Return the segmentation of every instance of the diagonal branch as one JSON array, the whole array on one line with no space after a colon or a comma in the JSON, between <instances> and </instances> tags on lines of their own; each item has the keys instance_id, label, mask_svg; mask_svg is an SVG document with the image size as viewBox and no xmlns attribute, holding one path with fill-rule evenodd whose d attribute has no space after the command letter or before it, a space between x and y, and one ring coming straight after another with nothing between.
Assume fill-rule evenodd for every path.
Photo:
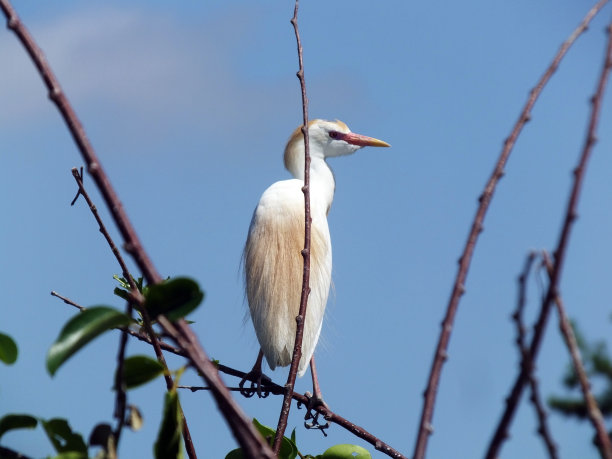
<instances>
[{"instance_id":1,"label":"diagonal branch","mask_svg":"<svg viewBox=\"0 0 612 459\"><path fill-rule=\"evenodd\" d=\"M556 70L564 56L580 34L585 31L590 21L608 0L600 0L587 14L581 23L563 44L549 67L532 90L522 111L509 136L505 141L500 155L492 173L479 199L479 205L468 236L464 249L460 258L458 270L449 301L429 375L427 387L424 393L424 401L414 453L414 459L420 459L424 458L428 440L430 435L433 431L432 422L435 402L443 365L448 356L447 352L455 316L457 311L460 299L465 291L465 283L478 236L482 232L484 219L497 185L504 173L504 168L520 133L531 116L531 111L543 89Z\"/></svg>"},{"instance_id":2,"label":"diagonal branch","mask_svg":"<svg viewBox=\"0 0 612 459\"><path fill-rule=\"evenodd\" d=\"M334 423L342 427L356 436L371 444L378 450L390 457L398 459L405 459L405 456L377 437L361 427L344 418L323 405L318 405L312 408L312 409L324 416L326 420ZM256 382L255 377L251 375L222 364L217 363L216 366L220 372L236 377L240 379L246 378ZM284 395L285 391L284 387L277 384L271 381L267 381L263 383L262 389L276 395ZM187 357L185 350L171 345L160 339L159 343L162 349L176 355ZM150 337L142 333L126 328L125 331L130 335L148 344L152 344ZM53 295L66 303L79 309L84 311L84 307L65 297L53 291ZM291 397L299 403L306 405L309 399L304 395L297 392L293 391ZM178 386L180 388L185 388L194 392L200 390L210 390L210 387Z\"/></svg>"},{"instance_id":3,"label":"diagonal branch","mask_svg":"<svg viewBox=\"0 0 612 459\"><path fill-rule=\"evenodd\" d=\"M588 162L593 147L596 141L596 131L599 119L603 96L612 64L612 36L609 25L607 29L608 40L604 62L595 93L591 100L592 107L584 145L579 160L578 165L574 171L574 179L559 240L554 255L554 261L550 275L550 280L547 292L543 299L540 313L535 326L530 348L531 360L535 361L542 339L552 304L557 294L563 264L567 250L571 229L577 216L578 201ZM519 374L512 388L506 403L506 407L486 453L486 458L491 459L496 458L507 433L523 390L528 378L527 374L523 369ZM605 457L612 458L612 450L610 450Z\"/></svg>"},{"instance_id":4,"label":"diagonal branch","mask_svg":"<svg viewBox=\"0 0 612 459\"><path fill-rule=\"evenodd\" d=\"M155 268L138 237L90 142L80 121L62 90L43 53L16 13L9 0L0 0L0 7L7 19L8 28L15 33L31 58L49 91L49 96L59 110L86 164L88 172L93 178L123 238L125 250L132 256L149 284L161 282L162 278ZM179 346L188 342L187 354L191 363L202 375L207 384L213 388L212 394L220 410L247 457L273 457L273 453L235 401L221 380L216 369L209 360L193 332L183 319L176 322L174 330L180 332ZM169 324L169 322L160 320L160 324Z\"/></svg>"},{"instance_id":5,"label":"diagonal branch","mask_svg":"<svg viewBox=\"0 0 612 459\"><path fill-rule=\"evenodd\" d=\"M595 430L598 443L602 453L602 457L609 459L612 457L612 448L601 411L591 390L591 385L588 379L582 360L575 335L568 317L566 313L563 301L558 292L555 292L554 300L559 316L559 326L570 354L575 371L579 381L585 402L587 414ZM542 252L543 260L549 276L552 274L553 265L547 252Z\"/></svg>"},{"instance_id":6,"label":"diagonal branch","mask_svg":"<svg viewBox=\"0 0 612 459\"><path fill-rule=\"evenodd\" d=\"M172 390L174 383L166 362L157 337L153 329L151 321L146 309L142 307L144 300L125 262L97 210L84 186L82 173L76 168L72 168L72 174L76 181L79 188L78 192L71 205L75 203L79 196L83 196L91 212L99 226L99 230L106 240L109 246L121 268L123 277L127 280L130 286L130 292L143 318L143 324L155 352L157 358L164 370L163 374L167 390ZM126 401L126 396L123 379L123 368L125 349L127 342L127 329L123 330L117 359L118 363L115 383L116 397L115 416L118 422L115 432L115 445L118 446L121 433L125 421ZM187 453L190 459L194 459L197 457L186 419L181 409L180 413L182 421L183 437ZM132 304L128 301L126 313L131 318Z\"/></svg>"},{"instance_id":7,"label":"diagonal branch","mask_svg":"<svg viewBox=\"0 0 612 459\"><path fill-rule=\"evenodd\" d=\"M303 51L298 27L297 18L299 6L299 0L295 0L294 14L291 20L296 36L299 65L297 76L300 81L303 113L303 122L302 131L304 138L305 157L304 184L302 190L304 195L305 211L305 232L304 247L302 254L304 263L302 285L299 313L296 319L296 335L292 359L281 410L274 440L273 449L275 453L279 453L286 426L291 404L291 396L296 378L298 366L302 356L302 342L308 299L310 292L310 254L311 232L310 197L310 158L308 128L308 101L304 76Z\"/></svg>"},{"instance_id":8,"label":"diagonal branch","mask_svg":"<svg viewBox=\"0 0 612 459\"><path fill-rule=\"evenodd\" d=\"M531 400L534 406L538 420L538 433L541 435L551 459L558 459L558 454L557 447L550 432L547 421L547 414L542 403L537 380L534 373L535 369L529 352L529 348L525 342L526 328L524 324L523 315L527 299L526 293L527 285L527 280L533 264L536 258L536 252L530 252L525 262L524 268L518 280L519 288L519 292L516 310L512 317L515 322L517 331L516 343L520 353L521 362L520 364L521 368L528 372L531 391Z\"/></svg>"}]
</instances>

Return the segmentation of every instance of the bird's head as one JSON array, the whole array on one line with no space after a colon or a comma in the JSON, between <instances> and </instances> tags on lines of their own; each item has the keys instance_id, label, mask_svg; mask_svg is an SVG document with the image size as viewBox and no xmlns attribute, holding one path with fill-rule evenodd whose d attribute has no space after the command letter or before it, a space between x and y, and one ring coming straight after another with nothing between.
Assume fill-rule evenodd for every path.
<instances>
[{"instance_id":1,"label":"bird's head","mask_svg":"<svg viewBox=\"0 0 612 459\"><path fill-rule=\"evenodd\" d=\"M347 125L343 122L338 120L334 121L316 119L309 122L308 126L309 140L309 149L311 158L324 159L328 157L348 155L365 146L390 147L388 143L380 140L351 132ZM297 178L303 178L304 164L304 141L301 126L294 131L287 144L284 154L285 167Z\"/></svg>"}]
</instances>

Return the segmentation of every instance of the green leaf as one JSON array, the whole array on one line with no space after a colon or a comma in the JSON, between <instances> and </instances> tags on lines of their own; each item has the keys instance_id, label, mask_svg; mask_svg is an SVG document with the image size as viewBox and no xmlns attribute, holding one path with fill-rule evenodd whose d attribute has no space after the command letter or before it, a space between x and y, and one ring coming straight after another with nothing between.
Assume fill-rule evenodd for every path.
<instances>
[{"instance_id":1,"label":"green leaf","mask_svg":"<svg viewBox=\"0 0 612 459\"><path fill-rule=\"evenodd\" d=\"M283 437L279 454L279 459L292 459L296 458L298 450L294 442L290 439L286 437ZM272 445L275 437L276 431L270 427L261 424L258 420L254 418L253 423L257 429L264 438L268 439L269 444Z\"/></svg>"},{"instance_id":2,"label":"green leaf","mask_svg":"<svg viewBox=\"0 0 612 459\"><path fill-rule=\"evenodd\" d=\"M126 315L112 308L104 306L96 306L81 312L68 321L60 333L60 335L50 349L47 356L47 369L52 377L60 366L75 353L92 340L104 332L110 329L127 325L131 323L131 319Z\"/></svg>"},{"instance_id":3,"label":"green leaf","mask_svg":"<svg viewBox=\"0 0 612 459\"><path fill-rule=\"evenodd\" d=\"M107 450L109 443L109 439L113 438L113 433L112 428L109 424L105 423L100 423L95 426L90 435L89 440L89 446L100 446Z\"/></svg>"},{"instance_id":4,"label":"green leaf","mask_svg":"<svg viewBox=\"0 0 612 459\"><path fill-rule=\"evenodd\" d=\"M9 414L0 418L0 438L7 432L11 430L27 428L35 428L38 422L36 418L32 416L23 414Z\"/></svg>"},{"instance_id":5,"label":"green leaf","mask_svg":"<svg viewBox=\"0 0 612 459\"><path fill-rule=\"evenodd\" d=\"M368 451L362 447L356 445L344 444L339 444L332 447L328 449L321 455L316 457L323 459L371 459L372 457Z\"/></svg>"},{"instance_id":6,"label":"green leaf","mask_svg":"<svg viewBox=\"0 0 612 459\"><path fill-rule=\"evenodd\" d=\"M17 360L18 350L17 346L14 340L8 335L0 333L0 360L7 364L13 364Z\"/></svg>"},{"instance_id":7,"label":"green leaf","mask_svg":"<svg viewBox=\"0 0 612 459\"><path fill-rule=\"evenodd\" d=\"M240 448L230 451L225 457L225 459L242 459L244 458L241 448Z\"/></svg>"},{"instance_id":8,"label":"green leaf","mask_svg":"<svg viewBox=\"0 0 612 459\"><path fill-rule=\"evenodd\" d=\"M291 435L291 439L284 436L281 445L281 449L278 456L279 459L295 459L298 453L297 447L295 444L295 428ZM276 431L270 427L264 425L260 423L254 417L253 423L258 431L272 447ZM225 459L243 459L243 455L242 450L240 448L230 451L225 457Z\"/></svg>"},{"instance_id":9,"label":"green leaf","mask_svg":"<svg viewBox=\"0 0 612 459\"><path fill-rule=\"evenodd\" d=\"M81 455L76 455L73 457L87 457L87 447L81 435L77 433L72 432L67 420L63 419L56 418L46 421L41 419L41 423L49 439L58 453L69 453L67 452L81 453Z\"/></svg>"},{"instance_id":10,"label":"green leaf","mask_svg":"<svg viewBox=\"0 0 612 459\"><path fill-rule=\"evenodd\" d=\"M163 416L158 435L154 448L154 454L156 459L183 459L181 441L182 425L180 411L180 405L176 389L166 393L164 403Z\"/></svg>"},{"instance_id":11,"label":"green leaf","mask_svg":"<svg viewBox=\"0 0 612 459\"><path fill-rule=\"evenodd\" d=\"M145 296L145 306L153 319L161 314L166 315L169 320L174 321L186 316L195 309L200 304L204 297L204 293L200 290L199 285L193 280L186 278L175 278L161 283L149 286Z\"/></svg>"},{"instance_id":12,"label":"green leaf","mask_svg":"<svg viewBox=\"0 0 612 459\"><path fill-rule=\"evenodd\" d=\"M88 458L87 454L80 452L70 451L66 451L68 452L63 452L59 454L52 458L53 459L88 459Z\"/></svg>"},{"instance_id":13,"label":"green leaf","mask_svg":"<svg viewBox=\"0 0 612 459\"><path fill-rule=\"evenodd\" d=\"M118 287L115 287L113 291L115 295L127 301L131 300L130 299L130 296L128 291L125 290Z\"/></svg>"},{"instance_id":14,"label":"green leaf","mask_svg":"<svg viewBox=\"0 0 612 459\"><path fill-rule=\"evenodd\" d=\"M136 356L132 356L125 359L123 369L123 379L126 385L127 389L130 389L146 383L154 379L161 374L162 374L164 369L161 363L156 360L144 355L138 355Z\"/></svg>"}]
</instances>

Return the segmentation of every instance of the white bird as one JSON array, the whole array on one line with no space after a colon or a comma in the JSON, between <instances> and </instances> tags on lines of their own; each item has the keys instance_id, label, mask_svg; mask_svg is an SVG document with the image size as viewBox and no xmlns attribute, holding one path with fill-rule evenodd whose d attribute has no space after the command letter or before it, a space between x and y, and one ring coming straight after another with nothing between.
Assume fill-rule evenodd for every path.
<instances>
[{"instance_id":1,"label":"white bird","mask_svg":"<svg viewBox=\"0 0 612 459\"><path fill-rule=\"evenodd\" d=\"M295 341L296 321L300 305L303 269L304 227L304 196L302 190L304 182L304 143L303 134L300 127L291 135L284 152L284 165L294 178L276 182L264 192L253 215L244 252L244 264L246 291L251 317L261 349L256 363L251 373L261 376L262 355L271 369L290 365ZM304 326L301 358L298 369L298 376L303 376L310 361L313 380L314 397L320 400L321 394L318 384L313 354L320 334L331 282L332 260L331 242L327 218L334 196L335 182L333 173L325 158L352 154L364 146L390 147L387 142L353 133L344 122L315 119L308 126L311 162L310 169L311 245L310 276L310 292Z\"/></svg>"}]
</instances>

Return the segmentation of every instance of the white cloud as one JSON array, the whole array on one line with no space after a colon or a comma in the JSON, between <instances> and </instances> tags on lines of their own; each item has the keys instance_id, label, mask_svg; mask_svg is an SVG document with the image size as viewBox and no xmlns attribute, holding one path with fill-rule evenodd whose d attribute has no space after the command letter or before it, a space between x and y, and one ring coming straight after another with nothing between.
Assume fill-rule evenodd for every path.
<instances>
[{"instance_id":1,"label":"white cloud","mask_svg":"<svg viewBox=\"0 0 612 459\"><path fill-rule=\"evenodd\" d=\"M27 24L46 54L66 93L80 114L93 112L102 119L101 123L120 123L125 135L128 129L146 130L152 136L160 135L169 125L224 135L236 135L236 125L245 137L263 128L278 133L277 123L281 124L282 132L290 132L296 121L286 119L288 111L294 113L299 121L299 86L294 74L297 61L292 42L290 54L283 49L261 49L258 34L262 24L255 15L259 13L245 9L185 23L170 15L130 8L108 7L91 7L74 11L41 23ZM44 114L48 114L50 105L41 81L21 46L11 33L0 33L0 59L14 64L0 74L0 129L30 124ZM336 106L342 109L353 99L354 81L349 78L339 79L337 72L326 75L312 75L309 88L311 96L318 85L321 107ZM252 53L267 61L256 64L270 66L265 78L252 77L239 58ZM287 40L293 40L292 31L287 23Z\"/></svg>"}]
</instances>

